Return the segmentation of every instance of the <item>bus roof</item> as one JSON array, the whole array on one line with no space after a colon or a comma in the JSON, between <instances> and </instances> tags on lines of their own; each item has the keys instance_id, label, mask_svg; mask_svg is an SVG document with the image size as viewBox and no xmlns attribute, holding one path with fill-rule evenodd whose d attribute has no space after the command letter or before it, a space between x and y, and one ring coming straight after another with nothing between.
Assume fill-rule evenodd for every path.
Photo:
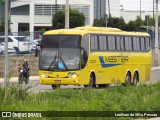
<instances>
[{"instance_id":1,"label":"bus roof","mask_svg":"<svg viewBox=\"0 0 160 120\"><path fill-rule=\"evenodd\" d=\"M129 32L121 30L117 28L105 27L77 27L75 28L69 29L65 29L51 30L44 33L44 35L59 34L78 34L83 35L87 33L91 33L95 34L93 33L104 34L114 34L125 35L140 36L149 36L149 35L148 33L140 32Z\"/></svg>"}]
</instances>

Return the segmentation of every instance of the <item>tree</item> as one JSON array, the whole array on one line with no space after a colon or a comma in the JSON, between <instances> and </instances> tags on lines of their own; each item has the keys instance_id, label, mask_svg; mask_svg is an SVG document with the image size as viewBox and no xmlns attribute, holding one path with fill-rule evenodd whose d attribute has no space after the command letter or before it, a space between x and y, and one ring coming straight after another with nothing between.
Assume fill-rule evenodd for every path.
<instances>
[{"instance_id":1,"label":"tree","mask_svg":"<svg viewBox=\"0 0 160 120\"><path fill-rule=\"evenodd\" d=\"M135 31L135 26L136 26L134 21L129 21L127 25L127 31Z\"/></svg>"},{"instance_id":2,"label":"tree","mask_svg":"<svg viewBox=\"0 0 160 120\"><path fill-rule=\"evenodd\" d=\"M108 21L108 27L112 27L122 29L120 30L125 30L126 28L126 24L123 18L121 16L120 18L116 17L110 17Z\"/></svg>"},{"instance_id":3,"label":"tree","mask_svg":"<svg viewBox=\"0 0 160 120\"><path fill-rule=\"evenodd\" d=\"M5 0L1 0L1 4L4 5L5 4Z\"/></svg>"},{"instance_id":4,"label":"tree","mask_svg":"<svg viewBox=\"0 0 160 120\"><path fill-rule=\"evenodd\" d=\"M4 25L0 24L0 32L4 32Z\"/></svg>"},{"instance_id":5,"label":"tree","mask_svg":"<svg viewBox=\"0 0 160 120\"><path fill-rule=\"evenodd\" d=\"M84 26L85 24L85 17L82 12L81 14L79 11L70 9L69 12L69 27L72 28L78 27L80 26ZM65 12L63 11L58 11L57 13L53 15L52 24L53 29L60 29L65 27Z\"/></svg>"},{"instance_id":6,"label":"tree","mask_svg":"<svg viewBox=\"0 0 160 120\"><path fill-rule=\"evenodd\" d=\"M105 22L103 18L99 18L101 19L95 19L93 25L94 26L100 27L104 27L105 26Z\"/></svg>"}]
</instances>

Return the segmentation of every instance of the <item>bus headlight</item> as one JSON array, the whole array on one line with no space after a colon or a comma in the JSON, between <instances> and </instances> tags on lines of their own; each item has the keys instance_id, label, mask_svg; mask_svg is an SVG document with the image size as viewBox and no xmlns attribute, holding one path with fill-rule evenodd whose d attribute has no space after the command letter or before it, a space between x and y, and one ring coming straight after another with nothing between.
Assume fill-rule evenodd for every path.
<instances>
[{"instance_id":1,"label":"bus headlight","mask_svg":"<svg viewBox=\"0 0 160 120\"><path fill-rule=\"evenodd\" d=\"M75 74L71 76L73 77L71 78L76 78L78 76Z\"/></svg>"},{"instance_id":2,"label":"bus headlight","mask_svg":"<svg viewBox=\"0 0 160 120\"><path fill-rule=\"evenodd\" d=\"M42 73L41 77L46 78L48 78L48 76L43 74Z\"/></svg>"},{"instance_id":3,"label":"bus headlight","mask_svg":"<svg viewBox=\"0 0 160 120\"><path fill-rule=\"evenodd\" d=\"M68 75L69 78L76 78L77 76L75 72L69 72Z\"/></svg>"}]
</instances>

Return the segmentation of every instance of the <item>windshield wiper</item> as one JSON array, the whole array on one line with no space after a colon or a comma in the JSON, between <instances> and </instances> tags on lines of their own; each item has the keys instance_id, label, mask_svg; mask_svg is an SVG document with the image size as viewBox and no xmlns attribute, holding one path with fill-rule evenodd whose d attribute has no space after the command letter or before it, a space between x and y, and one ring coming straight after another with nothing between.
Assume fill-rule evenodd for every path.
<instances>
[{"instance_id":1,"label":"windshield wiper","mask_svg":"<svg viewBox=\"0 0 160 120\"><path fill-rule=\"evenodd\" d=\"M59 57L62 62L66 70L68 70L68 69L64 61L61 56L55 56L48 68L48 70L51 70L52 65L54 64L56 67L58 62L59 63L58 59ZM63 69L58 68L58 69L63 70Z\"/></svg>"},{"instance_id":2,"label":"windshield wiper","mask_svg":"<svg viewBox=\"0 0 160 120\"><path fill-rule=\"evenodd\" d=\"M66 69L67 71L68 69L64 61L61 56L59 56L61 60L64 65L64 66Z\"/></svg>"},{"instance_id":3,"label":"windshield wiper","mask_svg":"<svg viewBox=\"0 0 160 120\"><path fill-rule=\"evenodd\" d=\"M51 70L52 65L54 64L56 66L57 57L56 55L50 64L48 68L48 70Z\"/></svg>"},{"instance_id":4,"label":"windshield wiper","mask_svg":"<svg viewBox=\"0 0 160 120\"><path fill-rule=\"evenodd\" d=\"M50 69L54 63L56 67L57 63L56 65L57 57L57 50L54 58L50 64L48 68L49 71Z\"/></svg>"}]
</instances>

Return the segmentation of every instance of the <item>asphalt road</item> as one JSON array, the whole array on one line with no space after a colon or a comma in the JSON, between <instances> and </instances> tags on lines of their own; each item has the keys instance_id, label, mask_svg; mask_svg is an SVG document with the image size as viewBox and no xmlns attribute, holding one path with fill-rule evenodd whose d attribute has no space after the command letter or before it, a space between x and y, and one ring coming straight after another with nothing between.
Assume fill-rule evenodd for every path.
<instances>
[{"instance_id":1,"label":"asphalt road","mask_svg":"<svg viewBox=\"0 0 160 120\"><path fill-rule=\"evenodd\" d=\"M52 85L43 85L39 84L39 83L38 79L37 81L30 81L29 86L31 86L31 89L30 87L29 91L33 91L37 92L42 91L49 91L53 90L51 86ZM160 69L154 69L153 71L152 69L151 76L151 80L145 83L147 83L147 84L151 83L152 84L157 82L160 81ZM70 85L68 86L61 86L61 89L72 88L83 88L83 86L76 86Z\"/></svg>"}]
</instances>

